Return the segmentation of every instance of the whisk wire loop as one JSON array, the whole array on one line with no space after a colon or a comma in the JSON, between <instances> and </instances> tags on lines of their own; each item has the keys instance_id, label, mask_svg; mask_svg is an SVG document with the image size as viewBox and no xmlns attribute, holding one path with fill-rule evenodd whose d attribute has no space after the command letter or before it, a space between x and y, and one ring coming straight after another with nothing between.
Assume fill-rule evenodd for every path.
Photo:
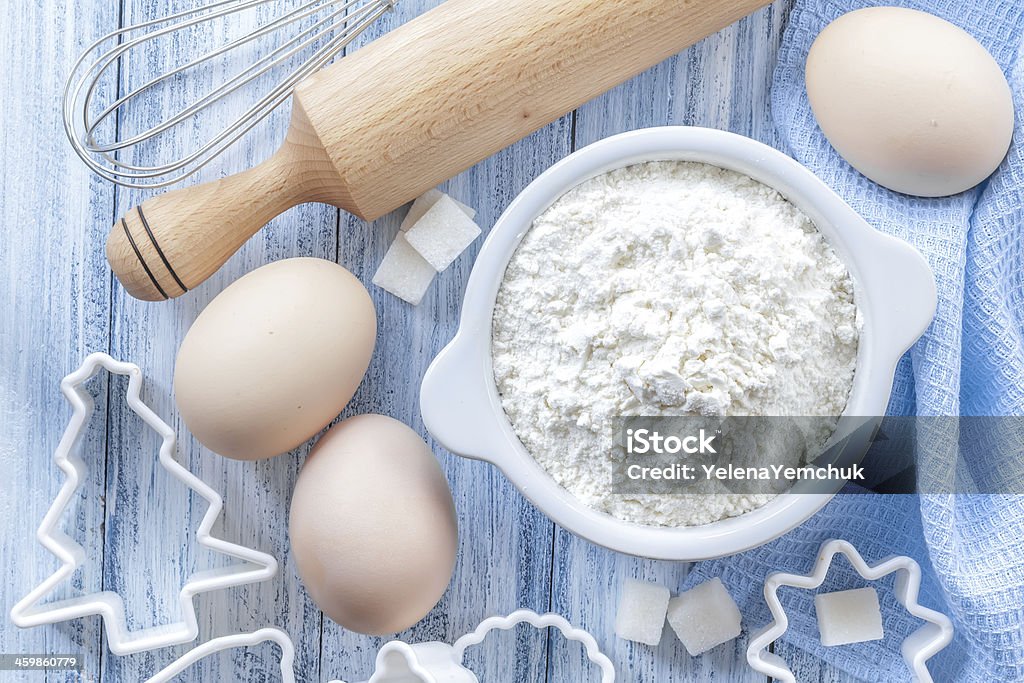
<instances>
[{"instance_id":1,"label":"whisk wire loop","mask_svg":"<svg viewBox=\"0 0 1024 683\"><path fill-rule=\"evenodd\" d=\"M304 0L300 5L248 33L213 48L133 88L105 106L97 106L101 83L131 50L171 34L264 5L276 0L214 0L214 2L129 26L107 34L91 44L75 62L65 88L63 113L65 130L78 156L98 175L120 185L133 188L164 187L192 175L248 133L289 97L297 83L327 64L365 30L393 7L394 0ZM136 101L202 65L295 24L313 21L286 39L183 108L138 133L119 137L120 118ZM222 101L299 58L305 52L311 53L228 125L179 158L165 163L140 163L133 160L140 147L172 131ZM104 139L100 133L105 124L116 131L111 139ZM113 40L115 45L105 51L100 50Z\"/></svg>"}]
</instances>

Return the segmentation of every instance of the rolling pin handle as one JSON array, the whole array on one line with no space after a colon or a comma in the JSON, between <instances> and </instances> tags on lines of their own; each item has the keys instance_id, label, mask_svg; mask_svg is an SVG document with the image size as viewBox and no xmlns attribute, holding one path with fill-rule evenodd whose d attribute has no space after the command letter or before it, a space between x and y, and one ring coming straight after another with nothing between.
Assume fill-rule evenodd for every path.
<instances>
[{"instance_id":1,"label":"rolling pin handle","mask_svg":"<svg viewBox=\"0 0 1024 683\"><path fill-rule=\"evenodd\" d=\"M180 296L207 279L256 232L271 219L306 199L297 184L288 159L283 149L265 162L246 172L207 183L174 191L154 197L127 212L112 228L106 244L107 258L114 273L131 296L147 301L159 301Z\"/></svg>"}]
</instances>

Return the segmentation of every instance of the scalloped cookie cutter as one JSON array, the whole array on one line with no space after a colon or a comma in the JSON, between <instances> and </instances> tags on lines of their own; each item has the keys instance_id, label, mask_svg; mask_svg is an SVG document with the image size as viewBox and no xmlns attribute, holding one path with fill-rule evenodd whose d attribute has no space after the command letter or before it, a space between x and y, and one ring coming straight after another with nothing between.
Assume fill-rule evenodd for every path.
<instances>
[{"instance_id":1,"label":"scalloped cookie cutter","mask_svg":"<svg viewBox=\"0 0 1024 683\"><path fill-rule=\"evenodd\" d=\"M14 606L10 613L13 623L23 628L45 625L93 615L102 616L110 651L118 656L189 642L198 637L198 626L193 599L196 594L267 580L277 573L278 564L274 556L213 537L210 531L224 503L218 493L175 460L175 433L139 398L143 377L139 366L116 360L104 353L93 353L86 358L81 367L61 380L61 391L72 407L72 416L54 453L54 462L67 478L36 532L37 541L60 560L61 566ZM179 593L179 603L184 618L179 622L133 631L128 631L123 599L114 592L104 591L46 603L41 600L86 561L85 548L58 528L62 516L88 470L79 451L85 427L94 411L94 401L82 385L102 369L129 377L126 401L131 410L162 438L158 460L164 469L207 501L209 506L196 532L196 539L201 546L243 561L227 567L198 572L189 577Z\"/></svg>"},{"instance_id":2,"label":"scalloped cookie cutter","mask_svg":"<svg viewBox=\"0 0 1024 683\"><path fill-rule=\"evenodd\" d=\"M411 645L402 641L390 641L379 650L375 662L375 671L369 680L362 683L479 683L474 673L461 664L466 649L483 641L491 630L508 630L523 622L540 629L556 627L567 639L583 643L588 658L601 670L601 683L614 683L615 670L613 664L600 650L593 636L587 632L574 627L563 617L550 613L542 615L523 609L504 617L491 617L482 622L473 632L458 639L454 645L437 642L429 642ZM274 641L281 649L281 683L294 683L295 679L293 668L294 646L287 633L277 628L264 628L252 633L234 634L213 639L191 650L146 681L146 683L168 683L190 666L210 655L228 649L253 646L265 641ZM344 683L336 680L329 683Z\"/></svg>"},{"instance_id":3,"label":"scalloped cookie cutter","mask_svg":"<svg viewBox=\"0 0 1024 683\"><path fill-rule=\"evenodd\" d=\"M476 675L462 664L466 649L483 641L487 634L494 630L508 630L523 622L539 629L557 628L566 638L583 644L588 658L601 670L601 683L614 683L615 672L613 664L600 650L595 639L590 633L574 627L564 618L557 614L549 613L541 615L530 610L520 609L504 617L492 617L485 620L472 632L459 638L452 646L437 641L412 645L399 641L390 641L378 652L374 674L366 683L479 683Z\"/></svg>"},{"instance_id":4,"label":"scalloped cookie cutter","mask_svg":"<svg viewBox=\"0 0 1024 683\"><path fill-rule=\"evenodd\" d=\"M893 592L898 602L912 615L924 621L923 625L905 639L901 646L901 653L916 683L932 683L933 679L927 667L927 660L951 642L953 635L953 624L947 616L918 604L921 575L920 565L911 558L903 556L890 556L872 567L867 564L852 544L843 540L831 539L822 544L813 572L807 576L779 572L768 575L763 593L774 620L752 635L748 645L747 658L749 665L757 671L787 683L796 683L795 676L781 656L768 652L767 648L788 629L788 620L777 593L779 588L783 586L814 590L821 586L836 554L844 555L858 574L866 580L874 581L896 572Z\"/></svg>"}]
</instances>

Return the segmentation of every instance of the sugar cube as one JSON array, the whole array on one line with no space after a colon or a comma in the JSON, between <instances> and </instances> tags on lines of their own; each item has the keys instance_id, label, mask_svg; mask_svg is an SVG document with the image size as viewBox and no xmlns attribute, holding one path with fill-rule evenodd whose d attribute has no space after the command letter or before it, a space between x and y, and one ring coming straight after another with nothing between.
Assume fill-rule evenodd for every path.
<instances>
[{"instance_id":1,"label":"sugar cube","mask_svg":"<svg viewBox=\"0 0 1024 683\"><path fill-rule=\"evenodd\" d=\"M372 279L372 283L414 305L418 305L429 287L436 274L434 269L408 242L404 234L399 231Z\"/></svg>"},{"instance_id":2,"label":"sugar cube","mask_svg":"<svg viewBox=\"0 0 1024 683\"><path fill-rule=\"evenodd\" d=\"M655 583L627 579L624 583L615 621L615 632L618 637L654 646L660 642L671 592L665 587Z\"/></svg>"},{"instance_id":3,"label":"sugar cube","mask_svg":"<svg viewBox=\"0 0 1024 683\"><path fill-rule=\"evenodd\" d=\"M448 267L481 233L479 228L455 203L451 198L443 195L405 234L410 245L417 251L439 272Z\"/></svg>"},{"instance_id":4,"label":"sugar cube","mask_svg":"<svg viewBox=\"0 0 1024 683\"><path fill-rule=\"evenodd\" d=\"M738 607L719 578L717 577L702 583L672 599L669 604L667 614L669 624L690 655L694 656L698 655L739 636L741 631L741 617Z\"/></svg>"},{"instance_id":5,"label":"sugar cube","mask_svg":"<svg viewBox=\"0 0 1024 683\"><path fill-rule=\"evenodd\" d=\"M880 607L877 593L873 587L862 588L815 595L814 601L821 642L825 646L835 646L877 640L881 640L884 636Z\"/></svg>"},{"instance_id":6,"label":"sugar cube","mask_svg":"<svg viewBox=\"0 0 1024 683\"><path fill-rule=\"evenodd\" d=\"M444 196L447 196L439 190L432 188L415 200L400 226L400 230L404 232L410 228L431 208ZM453 202L471 219L475 218L476 211L470 207L452 198Z\"/></svg>"}]
</instances>

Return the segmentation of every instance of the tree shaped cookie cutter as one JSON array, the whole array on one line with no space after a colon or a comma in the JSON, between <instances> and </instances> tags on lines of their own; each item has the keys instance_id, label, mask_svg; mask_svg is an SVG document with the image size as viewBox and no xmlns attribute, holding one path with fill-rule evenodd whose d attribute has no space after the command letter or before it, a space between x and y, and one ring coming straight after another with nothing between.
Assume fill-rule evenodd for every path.
<instances>
[{"instance_id":1,"label":"tree shaped cookie cutter","mask_svg":"<svg viewBox=\"0 0 1024 683\"><path fill-rule=\"evenodd\" d=\"M281 651L279 663L282 683L295 683L294 664L294 645L288 634L283 630L273 627L266 627L250 633L231 634L212 639L192 649L145 681L145 683L169 683L191 666L212 654L231 649L251 647L267 641L276 643Z\"/></svg>"},{"instance_id":2,"label":"tree shaped cookie cutter","mask_svg":"<svg viewBox=\"0 0 1024 683\"><path fill-rule=\"evenodd\" d=\"M93 353L86 358L81 366L62 380L61 391L72 407L72 416L54 453L54 462L67 478L36 532L37 541L60 560L61 566L14 606L10 613L13 623L23 628L50 624L93 615L102 616L110 651L118 656L189 642L198 637L198 623L192 598L198 594L266 580L277 574L278 563L273 556L213 537L210 531L222 508L222 498L218 493L175 460L175 433L139 398L143 377L139 366L116 360L104 353ZM61 518L88 470L79 450L85 427L94 411L94 401L82 386L102 368L129 378L126 401L131 410L162 438L158 460L164 469L207 501L209 506L196 532L196 540L203 547L243 561L230 566L198 572L189 577L179 593L179 603L183 618L179 622L132 631L127 626L124 602L117 593L105 591L44 603L42 599L86 562L84 547L58 528Z\"/></svg>"},{"instance_id":3,"label":"tree shaped cookie cutter","mask_svg":"<svg viewBox=\"0 0 1024 683\"><path fill-rule=\"evenodd\" d=\"M568 639L582 643L588 657L601 671L601 683L614 683L615 670L610 660L600 650L593 636L587 632L574 627L563 617L550 613L542 615L522 608L504 617L491 617L480 624L472 633L462 636L452 645L440 642L429 642L411 645L402 641L390 641L379 650L375 662L375 671L367 683L479 683L476 675L462 665L465 651L468 647L479 644L492 629L508 630L523 622L539 629L556 628ZM275 628L266 628L255 632L222 636L194 648L149 679L145 683L168 683L190 666L213 653L239 647L248 647L269 640L277 643L281 650L281 683L295 683L293 667L294 651L293 643L285 632ZM330 683L344 683L336 680Z\"/></svg>"},{"instance_id":4,"label":"tree shaped cookie cutter","mask_svg":"<svg viewBox=\"0 0 1024 683\"><path fill-rule=\"evenodd\" d=\"M870 567L853 545L844 540L833 539L824 542L819 550L817 561L811 574L806 576L779 572L768 575L763 593L774 620L751 636L747 651L748 664L755 670L786 683L796 683L795 676L781 656L768 652L768 647L788 629L788 619L778 596L778 589L783 586L814 590L822 586L835 554L843 554L858 574L866 580L876 581L887 575L896 573L893 592L898 601L910 614L926 622L904 640L900 650L915 683L932 683L933 679L927 668L927 661L951 642L953 635L953 624L947 616L918 604L921 575L920 565L910 557L892 556Z\"/></svg>"}]
</instances>

